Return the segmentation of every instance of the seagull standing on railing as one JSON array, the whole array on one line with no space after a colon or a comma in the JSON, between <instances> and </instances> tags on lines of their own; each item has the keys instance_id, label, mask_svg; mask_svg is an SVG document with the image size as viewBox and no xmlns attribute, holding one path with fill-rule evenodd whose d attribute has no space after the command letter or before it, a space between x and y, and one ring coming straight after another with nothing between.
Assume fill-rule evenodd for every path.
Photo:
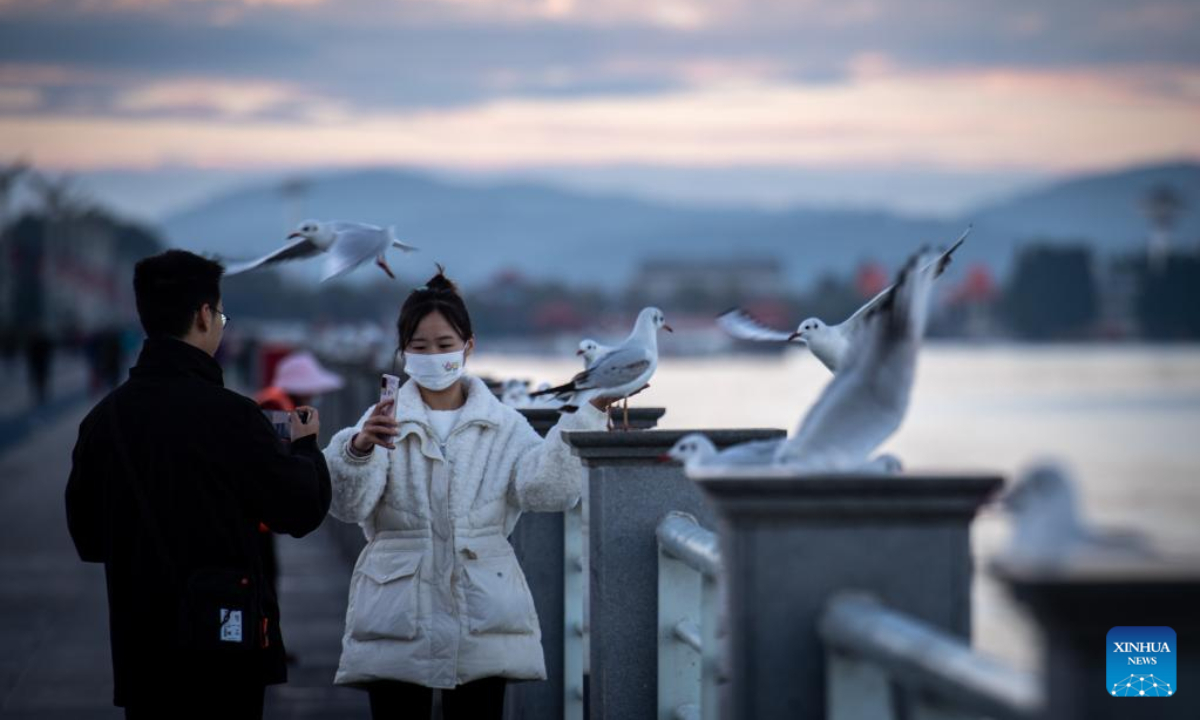
<instances>
[{"instance_id":1,"label":"seagull standing on railing","mask_svg":"<svg viewBox=\"0 0 1200 720\"><path fill-rule=\"evenodd\" d=\"M529 394L527 384L525 381L514 378L511 378L504 381L501 387L500 399L503 404L516 408L523 408L529 406Z\"/></svg>"},{"instance_id":2,"label":"seagull standing on railing","mask_svg":"<svg viewBox=\"0 0 1200 720\"><path fill-rule=\"evenodd\" d=\"M586 338L580 342L576 355L583 358L585 369L592 367L600 357L612 351L612 347L603 345L592 339Z\"/></svg>"},{"instance_id":3,"label":"seagull standing on railing","mask_svg":"<svg viewBox=\"0 0 1200 720\"><path fill-rule=\"evenodd\" d=\"M853 326L854 335L849 339L851 350L816 402L803 418L796 433L779 447L775 461L808 472L886 472L890 463L887 458L870 460L870 456L901 424L906 414L920 345L924 332L935 272L927 272L933 253L922 251L909 259L899 273L897 280L883 300L872 305Z\"/></svg>"},{"instance_id":4,"label":"seagull standing on railing","mask_svg":"<svg viewBox=\"0 0 1200 720\"><path fill-rule=\"evenodd\" d=\"M322 273L321 282L340 277L372 259L390 278L396 278L386 260L386 251L393 247L409 252L417 251L416 247L403 243L395 237L393 229L355 222L305 220L288 237L290 243L268 255L249 261L230 263L226 268L225 275L230 276L283 262L325 255L326 259Z\"/></svg>"},{"instance_id":5,"label":"seagull standing on railing","mask_svg":"<svg viewBox=\"0 0 1200 720\"><path fill-rule=\"evenodd\" d=\"M702 465L722 466L727 465L764 465L772 463L779 446L783 442L783 438L777 438L744 442L719 450L709 438L701 433L689 433L678 440L660 459L664 461L670 460L682 463L686 469L693 469Z\"/></svg>"},{"instance_id":6,"label":"seagull standing on railing","mask_svg":"<svg viewBox=\"0 0 1200 720\"><path fill-rule=\"evenodd\" d=\"M624 430L629 428L627 398L643 389L656 370L658 359L657 332L660 328L672 332L661 310L648 306L640 312L633 329L627 339L598 358L594 364L578 374L568 383L532 393L532 398L551 394L566 401L560 410L568 413L576 411L583 403L597 398L625 400Z\"/></svg>"},{"instance_id":7,"label":"seagull standing on railing","mask_svg":"<svg viewBox=\"0 0 1200 720\"><path fill-rule=\"evenodd\" d=\"M1014 526L1006 558L1024 561L1055 563L1088 558L1109 558L1149 559L1157 556L1146 536L1128 531L1095 530L1087 527L1080 516L1077 499L1071 478L1057 466L1042 464L1028 471L1015 486L1000 498L1000 504L1012 515Z\"/></svg>"},{"instance_id":8,"label":"seagull standing on railing","mask_svg":"<svg viewBox=\"0 0 1200 720\"><path fill-rule=\"evenodd\" d=\"M896 288L894 284L881 291L844 321L836 325L826 325L820 318L811 317L801 322L795 331L790 334L765 325L741 308L733 308L718 316L717 323L730 335L738 339L765 342L798 342L805 345L831 372L838 372L845 362L852 338L857 334L859 326L871 311L889 298ZM971 231L970 225L951 247L935 257L927 258L927 263L921 266L920 273L931 275L931 279L941 275L952 260L953 254L963 243Z\"/></svg>"},{"instance_id":9,"label":"seagull standing on railing","mask_svg":"<svg viewBox=\"0 0 1200 720\"><path fill-rule=\"evenodd\" d=\"M701 467L732 467L769 466L774 464L779 450L785 439L777 438L750 441L729 446L719 450L712 441L701 433L691 433L679 439L666 454L660 457L660 461L675 461L684 465L685 471L691 471ZM884 453L855 468L855 472L865 474L899 474L902 470L901 462L896 456Z\"/></svg>"}]
</instances>

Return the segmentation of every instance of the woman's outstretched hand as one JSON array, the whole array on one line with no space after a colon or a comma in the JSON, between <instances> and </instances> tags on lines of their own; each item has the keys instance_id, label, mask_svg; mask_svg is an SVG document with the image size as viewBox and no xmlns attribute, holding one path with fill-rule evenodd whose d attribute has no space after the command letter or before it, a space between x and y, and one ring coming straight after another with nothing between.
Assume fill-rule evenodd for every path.
<instances>
[{"instance_id":1,"label":"woman's outstretched hand","mask_svg":"<svg viewBox=\"0 0 1200 720\"><path fill-rule=\"evenodd\" d=\"M392 409L395 401L390 399L376 405L363 427L351 440L352 447L361 454L366 454L372 451L375 444L390 450L395 447L391 441L397 434L398 421L394 418Z\"/></svg>"}]
</instances>

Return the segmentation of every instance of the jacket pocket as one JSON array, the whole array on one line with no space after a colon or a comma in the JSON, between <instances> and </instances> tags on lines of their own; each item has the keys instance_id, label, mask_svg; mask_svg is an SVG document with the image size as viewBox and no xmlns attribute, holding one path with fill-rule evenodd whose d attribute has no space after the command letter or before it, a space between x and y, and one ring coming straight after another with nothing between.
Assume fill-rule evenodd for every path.
<instances>
[{"instance_id":1,"label":"jacket pocket","mask_svg":"<svg viewBox=\"0 0 1200 720\"><path fill-rule=\"evenodd\" d=\"M356 640L397 639L412 639L416 637L418 628L419 595L417 577L423 553L379 553L366 558L357 575L350 632L351 637Z\"/></svg>"},{"instance_id":2,"label":"jacket pocket","mask_svg":"<svg viewBox=\"0 0 1200 720\"><path fill-rule=\"evenodd\" d=\"M463 561L465 580L464 587L467 604L468 626L471 634L495 633L532 633L536 626L537 618L530 592L515 556L509 554Z\"/></svg>"}]
</instances>

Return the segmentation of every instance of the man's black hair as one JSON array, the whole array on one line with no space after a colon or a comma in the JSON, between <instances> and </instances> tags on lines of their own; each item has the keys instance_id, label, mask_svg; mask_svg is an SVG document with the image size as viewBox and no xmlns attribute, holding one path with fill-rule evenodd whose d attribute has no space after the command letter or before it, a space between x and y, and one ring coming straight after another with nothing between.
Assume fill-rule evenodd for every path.
<instances>
[{"instance_id":1,"label":"man's black hair","mask_svg":"<svg viewBox=\"0 0 1200 720\"><path fill-rule=\"evenodd\" d=\"M138 315L147 336L167 335L180 338L186 335L192 326L195 314L205 303L215 309L220 299L220 282L224 269L220 263L183 250L174 249L139 260L134 269L134 288Z\"/></svg>"}]
</instances>

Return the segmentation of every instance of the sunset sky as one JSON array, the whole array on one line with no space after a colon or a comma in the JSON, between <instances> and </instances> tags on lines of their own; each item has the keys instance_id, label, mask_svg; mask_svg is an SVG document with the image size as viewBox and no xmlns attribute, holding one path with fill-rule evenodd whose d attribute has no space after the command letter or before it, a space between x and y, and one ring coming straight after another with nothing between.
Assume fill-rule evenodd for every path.
<instances>
[{"instance_id":1,"label":"sunset sky","mask_svg":"<svg viewBox=\"0 0 1200 720\"><path fill-rule=\"evenodd\" d=\"M374 165L420 166L462 174L530 173L563 178L591 174L618 185L645 168L636 185L679 184L681 177L740 178L769 196L772 180L852 185L855 177L887 194L887 178L935 177L986 186L1167 159L1200 158L1200 6L1196 0L839 0L587 0L0 0L0 159L26 158L43 167L75 172L135 170L152 177L237 178L239 174Z\"/></svg>"}]
</instances>

